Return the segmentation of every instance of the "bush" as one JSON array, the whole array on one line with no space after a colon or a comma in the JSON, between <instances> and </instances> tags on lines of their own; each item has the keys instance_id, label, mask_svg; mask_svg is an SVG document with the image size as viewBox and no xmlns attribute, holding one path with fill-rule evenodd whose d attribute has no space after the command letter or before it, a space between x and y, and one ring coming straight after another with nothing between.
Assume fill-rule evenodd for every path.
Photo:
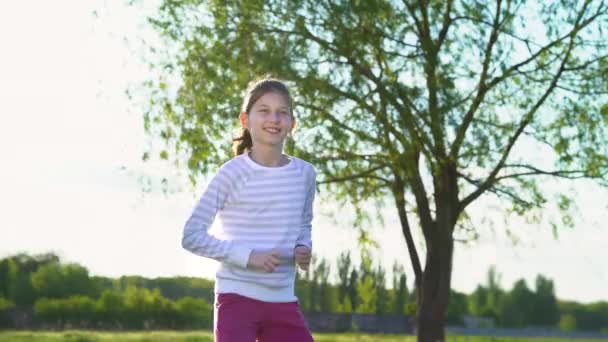
<instances>
[{"instance_id":1,"label":"bush","mask_svg":"<svg viewBox=\"0 0 608 342\"><path fill-rule=\"evenodd\" d=\"M564 314L566 315L561 315L559 325L560 330L566 332L571 332L576 330L576 319L573 315L569 314Z\"/></svg>"},{"instance_id":2,"label":"bush","mask_svg":"<svg viewBox=\"0 0 608 342\"><path fill-rule=\"evenodd\" d=\"M72 327L87 327L91 325L95 319L95 302L90 298L82 296L73 296L66 299L56 299L42 298L37 301L34 306L34 310L36 317L40 322L63 327L68 324Z\"/></svg>"},{"instance_id":3,"label":"bush","mask_svg":"<svg viewBox=\"0 0 608 342\"><path fill-rule=\"evenodd\" d=\"M0 328L9 328L13 326L13 322L11 317L9 313L9 310L14 307L14 303L2 297L0 297Z\"/></svg>"},{"instance_id":4,"label":"bush","mask_svg":"<svg viewBox=\"0 0 608 342\"><path fill-rule=\"evenodd\" d=\"M179 320L179 326L191 329L202 328L211 328L213 321L213 311L212 306L203 299L197 299L190 297L185 297L178 300L176 304Z\"/></svg>"}]
</instances>

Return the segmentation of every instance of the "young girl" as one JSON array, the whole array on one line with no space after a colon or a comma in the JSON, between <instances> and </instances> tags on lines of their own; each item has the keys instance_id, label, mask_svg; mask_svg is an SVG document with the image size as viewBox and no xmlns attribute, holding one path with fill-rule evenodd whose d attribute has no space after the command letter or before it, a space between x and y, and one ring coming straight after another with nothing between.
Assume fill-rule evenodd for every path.
<instances>
[{"instance_id":1,"label":"young girl","mask_svg":"<svg viewBox=\"0 0 608 342\"><path fill-rule=\"evenodd\" d=\"M275 79L264 79L253 84L245 97L240 117L242 135L234 139L233 148L236 156L222 166L210 182L184 228L182 246L192 253L219 261L220 265L216 274L215 289L214 333L217 342L288 342L313 341L299 307L294 292L295 264L305 271L309 267L312 247L311 232L312 211L315 192L316 173L312 165L300 159L283 154L284 141L294 128L293 101L285 84ZM217 214L220 228L212 235L208 231Z\"/></svg>"}]
</instances>

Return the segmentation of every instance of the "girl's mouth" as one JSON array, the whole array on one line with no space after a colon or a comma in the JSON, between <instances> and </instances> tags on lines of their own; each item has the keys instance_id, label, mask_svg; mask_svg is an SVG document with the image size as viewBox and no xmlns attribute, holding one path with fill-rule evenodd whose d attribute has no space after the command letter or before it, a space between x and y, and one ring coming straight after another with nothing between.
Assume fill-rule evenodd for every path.
<instances>
[{"instance_id":1,"label":"girl's mouth","mask_svg":"<svg viewBox=\"0 0 608 342\"><path fill-rule=\"evenodd\" d=\"M280 129L276 128L264 128L264 130L272 134L276 134L280 132Z\"/></svg>"}]
</instances>

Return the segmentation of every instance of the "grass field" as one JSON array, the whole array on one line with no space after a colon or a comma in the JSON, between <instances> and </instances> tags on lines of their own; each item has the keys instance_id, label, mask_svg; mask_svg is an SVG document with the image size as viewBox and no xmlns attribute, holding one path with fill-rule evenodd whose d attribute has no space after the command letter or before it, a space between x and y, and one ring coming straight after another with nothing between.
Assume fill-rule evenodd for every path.
<instances>
[{"instance_id":1,"label":"grass field","mask_svg":"<svg viewBox=\"0 0 608 342\"><path fill-rule=\"evenodd\" d=\"M214 342L211 333L203 332L174 332L168 331L146 332L128 332L124 333L77 331L49 332L40 332L6 331L0 333L0 342L56 342L60 341L79 342L115 341L142 342L174 341L179 342ZM366 342L414 342L416 337L407 335L380 335L358 334L314 334L316 342L353 342L357 341ZM449 336L446 341L455 342L565 342L565 339L545 338L505 338ZM598 342L607 340L580 339L576 342Z\"/></svg>"}]
</instances>

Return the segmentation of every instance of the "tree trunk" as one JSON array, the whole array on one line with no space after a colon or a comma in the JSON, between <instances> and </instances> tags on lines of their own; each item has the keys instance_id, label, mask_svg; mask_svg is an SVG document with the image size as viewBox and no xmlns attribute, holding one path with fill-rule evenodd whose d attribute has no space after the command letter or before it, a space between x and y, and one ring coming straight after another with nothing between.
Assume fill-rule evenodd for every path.
<instances>
[{"instance_id":1,"label":"tree trunk","mask_svg":"<svg viewBox=\"0 0 608 342\"><path fill-rule=\"evenodd\" d=\"M410 172L409 183L416 198L417 210L426 245L426 255L424 271L422 269L411 233L409 222L405 208L404 183L398 172L395 172L395 185L393 189L403 233L405 239L415 275L415 282L417 305L417 311L416 332L419 342L445 342L444 328L450 293L452 268L453 248L454 241L452 233L459 215L460 205L458 197L458 188L456 166L447 161L433 179L435 191L434 195L436 212L435 219L433 219L423 182L417 170L419 154L415 155L412 165L416 165L415 171Z\"/></svg>"},{"instance_id":2,"label":"tree trunk","mask_svg":"<svg viewBox=\"0 0 608 342\"><path fill-rule=\"evenodd\" d=\"M422 281L416 295L417 299L417 334L419 342L441 342L445 341L445 334L444 329L447 307L449 300L451 280L453 247L453 240L451 237L451 228L444 227L450 234L442 234L433 240L432 246L427 247L425 268L423 274Z\"/></svg>"}]
</instances>

